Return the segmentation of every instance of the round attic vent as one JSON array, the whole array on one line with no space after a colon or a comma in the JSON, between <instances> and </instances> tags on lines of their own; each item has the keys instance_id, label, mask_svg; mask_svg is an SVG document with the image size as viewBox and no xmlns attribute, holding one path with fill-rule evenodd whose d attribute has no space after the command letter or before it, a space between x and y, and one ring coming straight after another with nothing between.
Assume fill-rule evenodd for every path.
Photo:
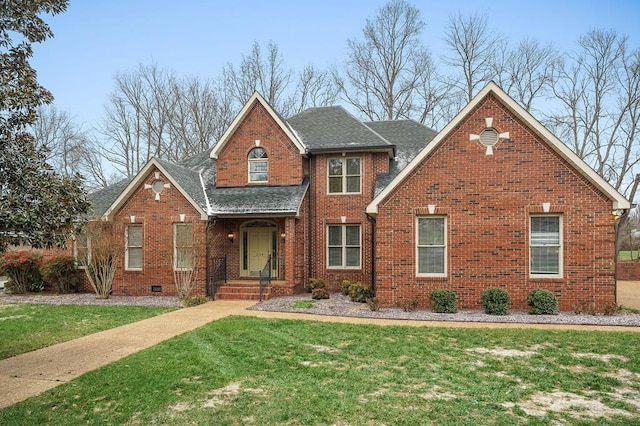
<instances>
[{"instance_id":1,"label":"round attic vent","mask_svg":"<svg viewBox=\"0 0 640 426\"><path fill-rule=\"evenodd\" d=\"M491 128L486 128L480 133L479 138L481 143L486 146L492 146L496 144L498 140L499 136L498 132L495 129Z\"/></svg>"},{"instance_id":2,"label":"round attic vent","mask_svg":"<svg viewBox=\"0 0 640 426\"><path fill-rule=\"evenodd\" d=\"M162 181L160 180L156 180L152 183L152 187L153 191L157 194L160 194L163 190L164 189L164 185Z\"/></svg>"}]
</instances>

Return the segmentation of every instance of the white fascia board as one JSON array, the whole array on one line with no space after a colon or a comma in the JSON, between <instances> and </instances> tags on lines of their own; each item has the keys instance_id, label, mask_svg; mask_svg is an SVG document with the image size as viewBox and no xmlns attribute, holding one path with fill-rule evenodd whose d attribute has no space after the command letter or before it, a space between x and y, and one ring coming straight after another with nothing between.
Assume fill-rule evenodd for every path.
<instances>
[{"instance_id":1,"label":"white fascia board","mask_svg":"<svg viewBox=\"0 0 640 426\"><path fill-rule=\"evenodd\" d=\"M244 120L252 108L255 102L259 102L267 111L277 124L293 142L301 155L306 153L304 145L300 141L298 137L293 133L288 125L281 120L279 116L264 98L256 91L245 104L241 110L236 116L232 123L227 129L223 135L213 148L210 154L210 158L217 159L219 154L238 127Z\"/></svg>"},{"instance_id":2,"label":"white fascia board","mask_svg":"<svg viewBox=\"0 0 640 426\"><path fill-rule=\"evenodd\" d=\"M378 211L378 204L388 196L433 150L459 123L482 100L491 92L517 115L530 127L536 131L548 144L553 149L572 165L593 184L609 197L612 202L612 209L627 209L631 207L628 200L600 176L578 156L548 130L534 117L514 100L495 83L490 81L445 127L372 201L366 208L366 213L375 216Z\"/></svg>"}]
</instances>

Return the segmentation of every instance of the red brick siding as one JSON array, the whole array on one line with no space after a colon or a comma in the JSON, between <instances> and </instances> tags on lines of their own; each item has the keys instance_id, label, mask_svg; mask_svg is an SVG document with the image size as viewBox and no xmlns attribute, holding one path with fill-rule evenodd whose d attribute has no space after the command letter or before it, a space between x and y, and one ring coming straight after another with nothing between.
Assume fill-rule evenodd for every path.
<instances>
[{"instance_id":1,"label":"red brick siding","mask_svg":"<svg viewBox=\"0 0 640 426\"><path fill-rule=\"evenodd\" d=\"M364 212L365 207L373 198L376 176L388 172L389 158L387 153L348 153L345 157L359 157L361 161L361 194L328 194L328 158L342 158L341 154L326 154L314 156L312 160L312 180L311 185L313 210L312 215L312 265L311 276L319 278L323 278L330 289L339 291L342 280L359 281L369 285L373 282L371 272L373 268L371 255L372 225ZM357 224L361 226L361 268L355 269L329 269L326 265L327 224L341 224L343 215L346 219L345 224Z\"/></svg>"},{"instance_id":2,"label":"red brick siding","mask_svg":"<svg viewBox=\"0 0 640 426\"><path fill-rule=\"evenodd\" d=\"M617 262L617 279L625 281L640 281L640 262L634 261L630 261L626 262Z\"/></svg>"},{"instance_id":3,"label":"red brick siding","mask_svg":"<svg viewBox=\"0 0 640 426\"><path fill-rule=\"evenodd\" d=\"M217 162L217 186L222 187L248 186L248 154L256 146L255 141L260 139L260 146L266 150L268 157L268 182L262 184L275 185L296 185L301 183L303 178L303 160L299 151L283 130L279 127L274 119L260 103L256 103L245 119L238 127L219 154ZM251 185L261 185L259 182Z\"/></svg>"},{"instance_id":4,"label":"red brick siding","mask_svg":"<svg viewBox=\"0 0 640 426\"><path fill-rule=\"evenodd\" d=\"M565 161L556 154L514 115L493 97L489 97L474 109L379 207L377 223L377 297L389 305L404 299L418 297L423 308L429 305L428 296L435 287L456 290L461 308L480 308L480 293L488 287L501 286L510 292L513 308L526 308L526 297L531 290L541 287L551 290L558 296L561 309L570 310L578 301L589 300L599 306L614 300L614 224L611 212L611 202ZM563 213L563 277L558 279L535 279L529 277L529 218L532 213L542 213L543 202L551 203L551 212ZM427 205L436 205L436 214L447 215L448 271L446 278L417 278L415 270L415 215L427 213ZM485 127L485 117L493 117L493 125L499 133L510 132L510 139L500 141L493 147L493 156L485 156L486 148L477 141L469 141L469 134L479 134Z\"/></svg>"},{"instance_id":5,"label":"red brick siding","mask_svg":"<svg viewBox=\"0 0 640 426\"><path fill-rule=\"evenodd\" d=\"M118 260L118 267L114 278L113 295L176 295L173 277L173 224L180 221L180 214L186 214L185 222L193 224L193 241L195 254L194 295L205 295L206 267L206 251L205 240L207 221L200 218L200 214L173 185L164 189L160 195L160 200L156 202L153 190L144 188L144 184L151 184L155 179L154 172L158 170L153 170L114 216L113 220L122 251ZM126 225L131 224L131 216L135 216L134 223L143 225L143 267L141 271L133 271L125 270L125 243L124 234ZM151 293L151 285L162 286L162 293ZM160 179L166 183L170 181L161 174Z\"/></svg>"}]
</instances>

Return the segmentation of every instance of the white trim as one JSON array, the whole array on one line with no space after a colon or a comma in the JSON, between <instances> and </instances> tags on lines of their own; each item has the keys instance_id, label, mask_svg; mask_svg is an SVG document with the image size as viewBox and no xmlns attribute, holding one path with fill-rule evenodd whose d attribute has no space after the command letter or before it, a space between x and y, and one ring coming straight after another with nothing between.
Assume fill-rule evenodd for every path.
<instances>
[{"instance_id":1,"label":"white trim","mask_svg":"<svg viewBox=\"0 0 640 426\"><path fill-rule=\"evenodd\" d=\"M327 174L326 187L326 195L332 196L337 195L355 195L362 194L363 180L363 158L360 156L347 156L344 152L342 157L337 157L333 156L327 157L326 166ZM353 177L356 175L347 175L347 161L350 159L359 159L359 192L347 192L347 183L348 177ZM329 164L331 160L342 160L342 172L341 176L342 182L342 192L330 192L330 179L339 177L336 175L330 175L329 171L330 169Z\"/></svg>"},{"instance_id":2,"label":"white trim","mask_svg":"<svg viewBox=\"0 0 640 426\"><path fill-rule=\"evenodd\" d=\"M195 266L194 235L193 236L194 228L192 222L181 222L174 222L173 225L173 271L193 271ZM178 234L177 230L181 227L191 227L191 247L187 247L191 249L191 267L187 268L178 268L178 255L177 238Z\"/></svg>"},{"instance_id":3,"label":"white trim","mask_svg":"<svg viewBox=\"0 0 640 426\"><path fill-rule=\"evenodd\" d=\"M363 261L363 237L362 224L358 223L345 223L337 224L326 224L325 231L325 248L326 262L325 266L327 270L361 270ZM352 246L348 246L346 242L347 235L346 231L347 227L358 227L359 235L359 259L358 266L346 266L347 260L347 248ZM337 227L341 228L341 244L342 254L341 265L335 266L329 265L329 251L330 247L339 247L337 246L330 246L329 241L329 227Z\"/></svg>"},{"instance_id":4,"label":"white trim","mask_svg":"<svg viewBox=\"0 0 640 426\"><path fill-rule=\"evenodd\" d=\"M372 201L366 208L366 213L375 216L378 212L378 205L408 176L421 164L424 160L456 127L484 98L491 94L495 96L527 125L532 129L558 154L571 164L585 177L611 200L613 209L627 209L631 207L629 201L599 175L528 112L523 108L496 84L490 81L445 127Z\"/></svg>"},{"instance_id":5,"label":"white trim","mask_svg":"<svg viewBox=\"0 0 640 426\"><path fill-rule=\"evenodd\" d=\"M118 211L147 177L154 167L158 169L182 195L197 210L200 215L201 220L207 220L208 218L207 212L204 211L198 204L177 182L159 162L156 158L151 159L120 194L103 215L103 220L112 220L114 216Z\"/></svg>"},{"instance_id":6,"label":"white trim","mask_svg":"<svg viewBox=\"0 0 640 426\"><path fill-rule=\"evenodd\" d=\"M448 267L448 234L447 230L448 222L446 215L430 215L420 215L416 216L415 221L415 269L416 277L436 277L438 278L447 277ZM444 242L443 244L444 248L443 269L443 273L423 273L419 272L419 268L420 264L419 259L419 249L422 247L431 247L429 246L419 246L419 223L420 219L443 219L443 223L444 227L443 231L444 237Z\"/></svg>"},{"instance_id":7,"label":"white trim","mask_svg":"<svg viewBox=\"0 0 640 426\"><path fill-rule=\"evenodd\" d=\"M142 271L144 264L144 227L142 223L125 224L125 264L124 269L127 271ZM129 247L137 248L141 248L141 267L129 267ZM140 246L129 246L129 228L134 227L140 227L142 233L141 237L142 241Z\"/></svg>"},{"instance_id":8,"label":"white trim","mask_svg":"<svg viewBox=\"0 0 640 426\"><path fill-rule=\"evenodd\" d=\"M251 110L256 102L259 102L267 111L281 129L291 140L298 150L301 155L306 155L306 149L297 136L292 132L290 127L285 123L263 97L256 91L245 104L241 110L236 116L234 120L213 148L210 154L210 158L217 159L219 154L248 114Z\"/></svg>"},{"instance_id":9,"label":"white trim","mask_svg":"<svg viewBox=\"0 0 640 426\"><path fill-rule=\"evenodd\" d=\"M564 241L564 224L563 226L564 219L562 213L544 214L534 213L529 215L528 224L528 263L529 277L536 279L558 279L564 277L563 273ZM532 220L531 219L535 217L558 217L559 226L558 261L558 274L548 273L549 274L531 273L531 267L532 255L531 250L532 246L531 239L532 234L531 229Z\"/></svg>"}]
</instances>

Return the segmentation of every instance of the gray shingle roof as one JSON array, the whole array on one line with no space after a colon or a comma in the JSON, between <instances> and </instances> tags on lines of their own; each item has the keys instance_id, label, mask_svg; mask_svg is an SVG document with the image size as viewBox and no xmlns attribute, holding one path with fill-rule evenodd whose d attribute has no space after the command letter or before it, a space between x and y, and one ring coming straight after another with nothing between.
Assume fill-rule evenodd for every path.
<instances>
[{"instance_id":1,"label":"gray shingle roof","mask_svg":"<svg viewBox=\"0 0 640 426\"><path fill-rule=\"evenodd\" d=\"M396 121L389 121L369 122L365 124L381 135L386 139L392 142L396 145L396 155L394 159L390 164L390 170L388 174L380 175L377 177L375 193L377 195L386 185L392 181L395 176L411 162L415 157L437 134L437 132L413 120L398 120Z\"/></svg>"},{"instance_id":2,"label":"gray shingle roof","mask_svg":"<svg viewBox=\"0 0 640 426\"><path fill-rule=\"evenodd\" d=\"M188 195L205 211L207 211L207 203L198 170L194 170L183 166L158 159L157 160Z\"/></svg>"},{"instance_id":3,"label":"gray shingle roof","mask_svg":"<svg viewBox=\"0 0 640 426\"><path fill-rule=\"evenodd\" d=\"M392 150L395 146L352 115L339 105L331 107L318 107L308 109L286 120L310 152L317 151L340 150L371 149L379 148Z\"/></svg>"},{"instance_id":4,"label":"gray shingle roof","mask_svg":"<svg viewBox=\"0 0 640 426\"><path fill-rule=\"evenodd\" d=\"M280 215L296 215L309 185L308 179L305 179L301 185L287 186L257 186L222 188L211 187L207 188L207 194L210 201L210 209L209 214L217 216L255 215L259 214Z\"/></svg>"},{"instance_id":5,"label":"gray shingle roof","mask_svg":"<svg viewBox=\"0 0 640 426\"><path fill-rule=\"evenodd\" d=\"M132 178L126 178L107 187L89 194L88 198L92 205L92 209L89 215L92 217L97 217L103 215L118 197L122 193L132 180Z\"/></svg>"}]
</instances>

